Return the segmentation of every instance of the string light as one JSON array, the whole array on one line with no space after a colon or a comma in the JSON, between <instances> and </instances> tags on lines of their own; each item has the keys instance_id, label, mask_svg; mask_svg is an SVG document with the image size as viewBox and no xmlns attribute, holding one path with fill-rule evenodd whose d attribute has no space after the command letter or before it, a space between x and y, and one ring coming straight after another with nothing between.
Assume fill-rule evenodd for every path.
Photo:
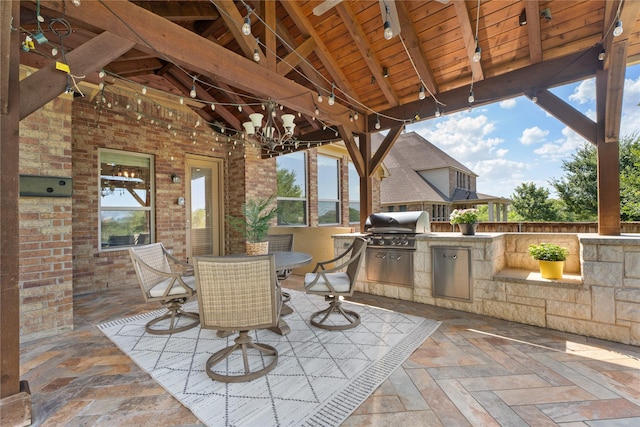
<instances>
[{"instance_id":1,"label":"string light","mask_svg":"<svg viewBox=\"0 0 640 427\"><path fill-rule=\"evenodd\" d=\"M620 36L623 32L623 28L622 23L623 22L618 19L616 22L615 27L613 31L613 36L618 37L616 36Z\"/></svg>"},{"instance_id":2,"label":"string light","mask_svg":"<svg viewBox=\"0 0 640 427\"><path fill-rule=\"evenodd\" d=\"M420 86L419 93L419 98L420 100L424 100L426 96L426 95L425 91L424 86Z\"/></svg>"},{"instance_id":3,"label":"string light","mask_svg":"<svg viewBox=\"0 0 640 427\"><path fill-rule=\"evenodd\" d=\"M380 119L378 114L377 113L376 118L375 129L378 130L381 128Z\"/></svg>"},{"instance_id":4,"label":"string light","mask_svg":"<svg viewBox=\"0 0 640 427\"><path fill-rule=\"evenodd\" d=\"M481 48L478 43L478 39L476 37L476 44L475 51L473 57L473 61L475 62L479 62L481 59Z\"/></svg>"},{"instance_id":5,"label":"string light","mask_svg":"<svg viewBox=\"0 0 640 427\"><path fill-rule=\"evenodd\" d=\"M332 89L331 94L328 101L328 104L331 106L335 104L335 95L334 91L335 85L332 85Z\"/></svg>"},{"instance_id":6,"label":"string light","mask_svg":"<svg viewBox=\"0 0 640 427\"><path fill-rule=\"evenodd\" d=\"M393 30L389 21L389 11L388 7L385 2L385 21L383 26L384 30L383 33L384 37L386 40L390 40L394 35Z\"/></svg>"},{"instance_id":7,"label":"string light","mask_svg":"<svg viewBox=\"0 0 640 427\"><path fill-rule=\"evenodd\" d=\"M439 117L441 116L441 112L438 106L436 106L435 115L435 117Z\"/></svg>"},{"instance_id":8,"label":"string light","mask_svg":"<svg viewBox=\"0 0 640 427\"><path fill-rule=\"evenodd\" d=\"M191 98L196 98L197 95L195 83L195 77L193 80L193 84L191 90L189 94Z\"/></svg>"},{"instance_id":9,"label":"string light","mask_svg":"<svg viewBox=\"0 0 640 427\"><path fill-rule=\"evenodd\" d=\"M475 101L474 94L473 90L471 89L469 93L468 101L469 103L473 103Z\"/></svg>"}]
</instances>

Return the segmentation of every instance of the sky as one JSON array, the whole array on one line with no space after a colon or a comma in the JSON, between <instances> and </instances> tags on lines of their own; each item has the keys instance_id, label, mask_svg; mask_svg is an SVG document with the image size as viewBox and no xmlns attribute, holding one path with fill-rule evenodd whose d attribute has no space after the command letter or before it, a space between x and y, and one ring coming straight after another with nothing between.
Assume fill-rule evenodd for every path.
<instances>
[{"instance_id":1,"label":"sky","mask_svg":"<svg viewBox=\"0 0 640 427\"><path fill-rule=\"evenodd\" d=\"M522 96L490 105L474 108L470 111L459 112L407 126L407 131L414 131L463 164L477 174L477 192L486 194L510 198L516 187L525 182L532 182L538 187L548 188L551 197L556 197L555 191L549 183L553 178L560 179L566 174L562 169L562 161L570 161L573 155L587 141L527 98ZM640 65L635 65L627 68L626 72L620 134L622 138L640 133ZM595 120L595 78L552 89L550 91L590 118Z\"/></svg>"}]
</instances>

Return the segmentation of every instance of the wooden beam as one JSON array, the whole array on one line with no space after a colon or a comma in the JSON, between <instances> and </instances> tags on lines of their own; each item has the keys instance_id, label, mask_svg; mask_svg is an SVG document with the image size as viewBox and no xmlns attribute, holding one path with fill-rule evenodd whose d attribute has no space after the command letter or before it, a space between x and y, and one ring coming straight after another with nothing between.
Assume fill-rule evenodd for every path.
<instances>
[{"instance_id":1,"label":"wooden beam","mask_svg":"<svg viewBox=\"0 0 640 427\"><path fill-rule=\"evenodd\" d=\"M234 2L221 0L211 0L218 9L229 31L234 37L246 58L253 58L256 43L255 38L251 35L246 36L243 34L241 29L243 25L245 16L241 15ZM261 60L265 58L260 50Z\"/></svg>"},{"instance_id":2,"label":"wooden beam","mask_svg":"<svg viewBox=\"0 0 640 427\"><path fill-rule=\"evenodd\" d=\"M475 100L473 108L521 95L528 91L534 92L543 89L581 80L595 75L599 62L597 58L600 48L596 46L567 56L546 61L481 81L474 84ZM422 119L434 118L435 104L417 100L406 104L385 110L380 112L381 131L397 126L399 120L412 121L417 113ZM468 109L468 87L464 86L438 94L438 99L444 106L439 110L449 113ZM367 122L368 132L376 132L375 126L375 114L371 113Z\"/></svg>"},{"instance_id":3,"label":"wooden beam","mask_svg":"<svg viewBox=\"0 0 640 427\"><path fill-rule=\"evenodd\" d=\"M473 20L474 26L472 27L470 16L466 4L464 0L454 0L453 3L467 51L467 56L469 60L471 70L474 82L480 81L484 79L484 73L480 62L474 62L472 58L475 52L476 43L475 36L475 19Z\"/></svg>"},{"instance_id":4,"label":"wooden beam","mask_svg":"<svg viewBox=\"0 0 640 427\"><path fill-rule=\"evenodd\" d=\"M542 47L541 42L540 19L540 8L538 0L525 0L525 11L527 19L527 23L526 24L528 37L530 62L534 64L542 61Z\"/></svg>"},{"instance_id":5,"label":"wooden beam","mask_svg":"<svg viewBox=\"0 0 640 427\"><path fill-rule=\"evenodd\" d=\"M153 52L176 64L217 81L223 81L231 86L260 97L270 98L291 109L310 116L315 114L314 92L303 86L263 67L254 62L192 32L131 3L122 1L112 2L83 2L82 7L64 8L63 0L41 0L41 7L60 12L65 10L68 18L75 19L121 36L136 43L138 49ZM322 110L318 118L330 124L343 124L353 132L357 133L363 130L362 121L350 122L349 118L350 110L336 103L331 109ZM296 2L284 2L288 5Z\"/></svg>"},{"instance_id":6,"label":"wooden beam","mask_svg":"<svg viewBox=\"0 0 640 427\"><path fill-rule=\"evenodd\" d=\"M364 32L350 7L344 1L335 6L335 7L349 32L354 43L360 52L371 73L375 78L377 84L391 107L399 105L398 96L384 76L382 70L382 65L375 55L376 50L370 45Z\"/></svg>"},{"instance_id":7,"label":"wooden beam","mask_svg":"<svg viewBox=\"0 0 640 427\"><path fill-rule=\"evenodd\" d=\"M545 89L534 92L528 92L524 94L536 103L542 108L590 142L595 145L597 144L597 124L595 122L549 91Z\"/></svg>"},{"instance_id":8,"label":"wooden beam","mask_svg":"<svg viewBox=\"0 0 640 427\"><path fill-rule=\"evenodd\" d=\"M371 163L369 171L369 177L373 177L377 169L381 166L382 162L398 138L401 134L404 128L404 124L390 129L388 133L385 137L383 141L376 151L370 163Z\"/></svg>"},{"instance_id":9,"label":"wooden beam","mask_svg":"<svg viewBox=\"0 0 640 427\"><path fill-rule=\"evenodd\" d=\"M81 81L87 74L96 72L134 46L133 42L112 33L104 32L66 55L67 64L70 69L70 73L75 76L76 81ZM56 69L55 61L20 81L21 100L20 105L20 121L67 90L69 82L69 74Z\"/></svg>"},{"instance_id":10,"label":"wooden beam","mask_svg":"<svg viewBox=\"0 0 640 427\"><path fill-rule=\"evenodd\" d=\"M312 37L315 41L317 45L315 52L318 57L331 76L337 88L344 92L349 94L357 103L359 101L355 91L351 86L348 79L334 59L331 53L315 30L311 22L306 17L300 8L298 2L292 1L283 1L281 3L298 29L303 35Z\"/></svg>"},{"instance_id":11,"label":"wooden beam","mask_svg":"<svg viewBox=\"0 0 640 427\"><path fill-rule=\"evenodd\" d=\"M607 70L601 69L596 72L596 111L598 130L597 152L598 208L598 234L603 235L611 235L616 236L620 234L620 186L619 163L619 144L615 142L609 144L605 142L605 125L607 113L607 102L606 97L608 90L607 86L609 79Z\"/></svg>"},{"instance_id":12,"label":"wooden beam","mask_svg":"<svg viewBox=\"0 0 640 427\"><path fill-rule=\"evenodd\" d=\"M314 39L309 36L306 40L289 52L289 54L278 63L276 69L277 73L284 76L300 64L304 63L304 59L311 53L313 52L317 45ZM318 75L314 72L315 78Z\"/></svg>"},{"instance_id":13,"label":"wooden beam","mask_svg":"<svg viewBox=\"0 0 640 427\"><path fill-rule=\"evenodd\" d=\"M605 142L609 143L613 142L617 143L620 137L619 133L621 120L623 95L626 67L626 56L628 39L614 42L610 50L609 59L608 77L606 97L606 115L604 124L605 132Z\"/></svg>"},{"instance_id":14,"label":"wooden beam","mask_svg":"<svg viewBox=\"0 0 640 427\"><path fill-rule=\"evenodd\" d=\"M405 40L405 44L423 82L426 87L432 94L436 94L439 90L430 64L426 57L424 49L422 47L413 22L410 18L404 1L395 2L398 15L399 23L402 29L401 37Z\"/></svg>"},{"instance_id":15,"label":"wooden beam","mask_svg":"<svg viewBox=\"0 0 640 427\"><path fill-rule=\"evenodd\" d=\"M342 126L338 126L338 129L356 170L361 177L365 176L366 172L365 167L364 160L355 141L354 135L349 132Z\"/></svg>"},{"instance_id":16,"label":"wooden beam","mask_svg":"<svg viewBox=\"0 0 640 427\"><path fill-rule=\"evenodd\" d=\"M365 224L368 217L373 212L373 180L370 176L371 160L371 133L359 134L359 150L364 162L364 173L360 178L360 231L364 231Z\"/></svg>"},{"instance_id":17,"label":"wooden beam","mask_svg":"<svg viewBox=\"0 0 640 427\"><path fill-rule=\"evenodd\" d=\"M265 28L265 47L266 65L268 69L275 72L276 70L276 54L277 50L276 39L276 5L275 0L264 0L264 20L266 25Z\"/></svg>"},{"instance_id":18,"label":"wooden beam","mask_svg":"<svg viewBox=\"0 0 640 427\"><path fill-rule=\"evenodd\" d=\"M20 352L19 329L20 309L19 270L19 171L19 124L20 114L19 68L20 42L21 32L15 29L20 28L20 5L18 1L3 2L0 8L2 14L0 32L0 56L2 64L0 79L2 103L6 108L0 114L0 300L0 399L4 400L20 393ZM9 408L3 405L3 412Z\"/></svg>"}]
</instances>

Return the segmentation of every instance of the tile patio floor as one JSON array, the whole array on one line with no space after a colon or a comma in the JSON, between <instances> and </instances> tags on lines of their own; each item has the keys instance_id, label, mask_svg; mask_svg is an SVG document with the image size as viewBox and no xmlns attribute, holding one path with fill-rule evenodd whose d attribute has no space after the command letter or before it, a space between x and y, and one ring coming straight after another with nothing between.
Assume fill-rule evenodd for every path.
<instances>
[{"instance_id":1,"label":"tile patio floor","mask_svg":"<svg viewBox=\"0 0 640 427\"><path fill-rule=\"evenodd\" d=\"M640 426L640 348L534 327L456 311L357 293L353 300L442 321L441 327L345 421L344 426L553 426ZM141 370L94 326L99 323L159 308L144 302L136 288L105 291L75 298L75 330L62 335L35 340L21 345L21 378L29 381L33 406L33 425L50 426L179 426L200 425L195 416ZM285 287L301 289L301 278L293 275L284 283Z\"/></svg>"}]
</instances>

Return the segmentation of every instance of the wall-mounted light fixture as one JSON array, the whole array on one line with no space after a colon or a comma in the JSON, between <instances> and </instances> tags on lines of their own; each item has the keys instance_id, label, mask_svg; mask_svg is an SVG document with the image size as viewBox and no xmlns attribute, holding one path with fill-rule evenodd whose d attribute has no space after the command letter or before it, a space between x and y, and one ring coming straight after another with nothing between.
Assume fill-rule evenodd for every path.
<instances>
[{"instance_id":1,"label":"wall-mounted light fixture","mask_svg":"<svg viewBox=\"0 0 640 427\"><path fill-rule=\"evenodd\" d=\"M550 21L552 18L552 16L550 8L544 8L540 13L540 17L545 19L546 21Z\"/></svg>"},{"instance_id":2,"label":"wall-mounted light fixture","mask_svg":"<svg viewBox=\"0 0 640 427\"><path fill-rule=\"evenodd\" d=\"M522 26L526 25L527 23L526 9L523 9L520 15L519 16L519 25Z\"/></svg>"},{"instance_id":3,"label":"wall-mounted light fixture","mask_svg":"<svg viewBox=\"0 0 640 427\"><path fill-rule=\"evenodd\" d=\"M171 179L172 183L177 183L175 184L181 183L181 178L175 173L171 175Z\"/></svg>"}]
</instances>

